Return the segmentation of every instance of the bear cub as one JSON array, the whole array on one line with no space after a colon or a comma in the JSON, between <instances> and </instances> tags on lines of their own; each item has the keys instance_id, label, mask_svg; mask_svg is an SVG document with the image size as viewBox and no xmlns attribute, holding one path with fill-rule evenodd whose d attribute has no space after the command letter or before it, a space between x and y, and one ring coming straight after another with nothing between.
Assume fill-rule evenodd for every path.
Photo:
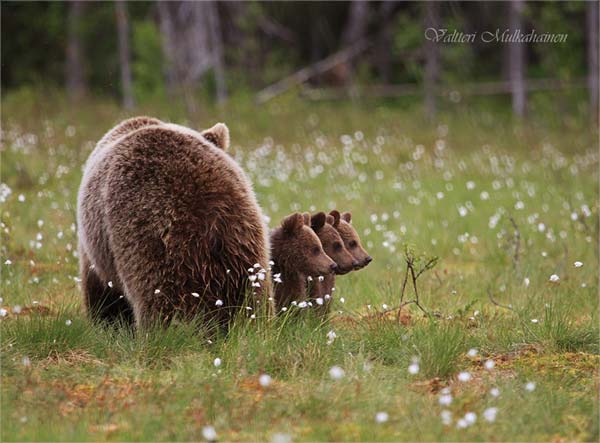
<instances>
[{"instance_id":1,"label":"bear cub","mask_svg":"<svg viewBox=\"0 0 600 443\"><path fill-rule=\"evenodd\" d=\"M326 219L324 212L316 219L312 220L309 214L293 213L282 220L281 226L273 230L270 237L271 249L271 257L274 263L272 267L272 274L276 282L274 296L277 313L287 309L293 301L302 302L308 300L307 287L307 278L331 274L337 269L337 265L324 251L320 240L311 227L311 224L320 228L325 225Z\"/></svg>"}]
</instances>

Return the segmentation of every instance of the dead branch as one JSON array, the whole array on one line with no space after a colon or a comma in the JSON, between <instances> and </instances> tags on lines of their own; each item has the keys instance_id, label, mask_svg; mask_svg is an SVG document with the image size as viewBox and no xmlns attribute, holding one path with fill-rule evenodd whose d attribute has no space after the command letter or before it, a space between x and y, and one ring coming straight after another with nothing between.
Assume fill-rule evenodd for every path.
<instances>
[{"instance_id":1,"label":"dead branch","mask_svg":"<svg viewBox=\"0 0 600 443\"><path fill-rule=\"evenodd\" d=\"M368 48L369 44L367 39L363 39L331 55L326 58L304 68L263 89L257 94L256 99L259 104L266 102L295 86L305 82L314 76L320 74L329 70L336 66L353 58Z\"/></svg>"},{"instance_id":2,"label":"dead branch","mask_svg":"<svg viewBox=\"0 0 600 443\"><path fill-rule=\"evenodd\" d=\"M493 304L499 307L513 311L515 310L509 305L505 305L498 302L494 297L490 288L488 287L487 291L488 297L492 304Z\"/></svg>"},{"instance_id":3,"label":"dead branch","mask_svg":"<svg viewBox=\"0 0 600 443\"><path fill-rule=\"evenodd\" d=\"M516 270L518 267L520 257L521 237L520 231L517 224L511 215L509 219L514 229L513 240L514 249L513 262L513 268Z\"/></svg>"}]
</instances>

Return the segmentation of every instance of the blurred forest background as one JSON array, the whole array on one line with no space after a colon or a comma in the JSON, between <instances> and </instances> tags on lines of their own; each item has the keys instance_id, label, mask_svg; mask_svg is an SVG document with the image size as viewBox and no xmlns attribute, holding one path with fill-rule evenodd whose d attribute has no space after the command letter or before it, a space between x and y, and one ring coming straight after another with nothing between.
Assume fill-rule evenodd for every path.
<instances>
[{"instance_id":1,"label":"blurred forest background","mask_svg":"<svg viewBox=\"0 0 600 443\"><path fill-rule=\"evenodd\" d=\"M180 1L100 2L2 2L2 95L26 91L63 90L73 102L90 96L115 98L127 109L146 102L178 100L192 116L203 103L222 103L240 96L262 102L291 90L310 100L332 100L346 98L382 98L420 105L427 115L434 116L441 103L459 103L466 95L501 97L516 116L527 116L529 91L560 91L557 101L550 99L546 105L558 111L589 114L595 123L598 115L598 1L585 2L396 2L392 1L316 2L184 2ZM424 38L424 30L431 27L473 33L506 29L568 35L564 43L484 43L479 37L472 43L437 43Z\"/></svg>"}]
</instances>

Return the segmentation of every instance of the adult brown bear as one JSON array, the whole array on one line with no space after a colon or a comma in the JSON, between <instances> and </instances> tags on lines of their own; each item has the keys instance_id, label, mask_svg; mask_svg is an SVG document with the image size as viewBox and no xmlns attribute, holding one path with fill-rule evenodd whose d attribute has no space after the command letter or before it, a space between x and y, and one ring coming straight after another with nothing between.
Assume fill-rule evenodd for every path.
<instances>
[{"instance_id":1,"label":"adult brown bear","mask_svg":"<svg viewBox=\"0 0 600 443\"><path fill-rule=\"evenodd\" d=\"M115 320L120 315L127 321L133 319L139 328L156 322L166 323L175 318L189 319L200 315L208 322L226 325L236 311L244 306L249 288L247 270L257 264L267 270L269 248L267 229L250 182L242 170L226 152L229 142L229 131L223 123L201 133L183 127L144 117L123 122L105 136L91 155L86 165L78 199L78 223L80 266L85 306L93 319ZM260 288L252 288L259 302L267 291L268 279L264 279Z\"/></svg>"}]
</instances>

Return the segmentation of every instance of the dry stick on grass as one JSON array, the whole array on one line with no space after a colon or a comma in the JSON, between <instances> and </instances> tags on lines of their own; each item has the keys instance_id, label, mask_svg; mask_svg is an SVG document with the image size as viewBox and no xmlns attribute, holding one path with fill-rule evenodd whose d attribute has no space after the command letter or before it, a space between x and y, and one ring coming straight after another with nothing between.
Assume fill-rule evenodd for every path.
<instances>
[{"instance_id":1,"label":"dry stick on grass","mask_svg":"<svg viewBox=\"0 0 600 443\"><path fill-rule=\"evenodd\" d=\"M490 299L491 303L499 307L513 311L515 310L509 305L505 305L498 302L494 297L490 288L488 286L487 290L488 298Z\"/></svg>"},{"instance_id":2,"label":"dry stick on grass","mask_svg":"<svg viewBox=\"0 0 600 443\"><path fill-rule=\"evenodd\" d=\"M432 269L436 264L438 260L438 257L429 258L425 264L417 271L415 268L416 259L412 253L408 249L405 253L406 267L406 272L401 291L400 298L400 306L398 307L397 320L400 321L401 317L402 308L409 304L415 304L423 312L427 315L431 315L420 303L417 282L418 278L426 271ZM414 291L415 299L404 302L404 296L409 274L410 274Z\"/></svg>"},{"instance_id":3,"label":"dry stick on grass","mask_svg":"<svg viewBox=\"0 0 600 443\"><path fill-rule=\"evenodd\" d=\"M521 236L520 231L512 215L509 219L514 229L514 236L513 243L514 247L513 264L513 268L516 270L518 267L520 256L520 252Z\"/></svg>"}]
</instances>

